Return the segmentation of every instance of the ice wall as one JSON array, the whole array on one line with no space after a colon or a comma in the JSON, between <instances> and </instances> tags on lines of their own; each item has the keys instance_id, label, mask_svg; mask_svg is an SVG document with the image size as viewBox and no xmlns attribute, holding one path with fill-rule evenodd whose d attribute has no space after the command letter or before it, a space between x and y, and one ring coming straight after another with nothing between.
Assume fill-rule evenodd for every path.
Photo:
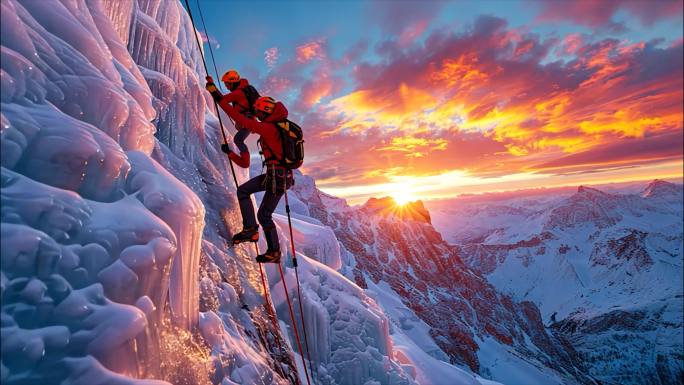
<instances>
[{"instance_id":1,"label":"ice wall","mask_svg":"<svg viewBox=\"0 0 684 385\"><path fill-rule=\"evenodd\" d=\"M42 184L2 167L2 286L2 297L3 383L20 383L29 379L57 382L69 376L74 384L90 384L89 376L96 376L105 381L114 381L118 376L108 370L132 377L154 374L154 368L141 365L145 358L139 354L137 343L143 343L159 320L160 314L156 305L163 304L168 284L169 263L176 249L176 239L170 228L161 220L148 214L147 209L133 196L109 203L85 200L73 192ZM102 365L93 365L94 356Z\"/></svg>"},{"instance_id":2,"label":"ice wall","mask_svg":"<svg viewBox=\"0 0 684 385\"><path fill-rule=\"evenodd\" d=\"M2 382L10 384L37 381L76 383L153 383L133 378L164 378L174 383L200 383L209 381L209 376L188 374L194 366L168 358L182 353L184 361L194 361L196 372L207 374L213 359L203 357L204 343L198 343L199 314L202 242L205 226L205 206L197 193L210 190L203 181L211 179L225 197L228 185L225 159L203 154L207 140L217 147L215 124L205 133L206 96L198 81L198 51L194 45L194 32L180 3L172 1L9 1L2 1L1 89L2 217ZM258 352L248 365L256 373L270 373L273 365L257 337L241 349ZM223 211L211 210L212 237L216 240L219 226L225 234L231 210L222 203ZM241 383L251 383L259 378L243 376ZM210 170L201 175L194 161ZM257 314L252 329L264 317Z\"/></svg>"}]
</instances>

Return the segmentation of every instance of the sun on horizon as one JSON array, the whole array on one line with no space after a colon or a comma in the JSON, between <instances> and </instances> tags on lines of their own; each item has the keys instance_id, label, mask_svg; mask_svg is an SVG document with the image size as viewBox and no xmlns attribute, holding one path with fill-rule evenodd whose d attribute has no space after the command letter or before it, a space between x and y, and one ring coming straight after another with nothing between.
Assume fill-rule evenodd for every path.
<instances>
[{"instance_id":1,"label":"sun on horizon","mask_svg":"<svg viewBox=\"0 0 684 385\"><path fill-rule=\"evenodd\" d=\"M405 189L400 189L391 193L390 195L395 202L399 206L403 206L410 202L418 200L418 198L409 191Z\"/></svg>"}]
</instances>

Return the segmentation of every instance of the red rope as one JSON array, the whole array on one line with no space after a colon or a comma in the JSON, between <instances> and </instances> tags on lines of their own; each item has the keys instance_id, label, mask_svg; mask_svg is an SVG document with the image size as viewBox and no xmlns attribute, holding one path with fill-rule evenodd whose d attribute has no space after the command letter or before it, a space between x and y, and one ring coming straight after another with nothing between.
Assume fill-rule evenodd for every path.
<instances>
[{"instance_id":1,"label":"red rope","mask_svg":"<svg viewBox=\"0 0 684 385\"><path fill-rule=\"evenodd\" d=\"M272 322L275 329L274 332L276 332L280 329L276 319L273 308L271 304L268 288L266 281L265 276L263 269L263 265L259 264L262 285L263 287L265 300L267 309L267 313L269 317ZM279 340L276 335L276 340L282 353L282 347ZM255 242L255 247L257 250L257 256L258 254L258 247Z\"/></svg>"},{"instance_id":2,"label":"red rope","mask_svg":"<svg viewBox=\"0 0 684 385\"><path fill-rule=\"evenodd\" d=\"M313 374L313 362L311 359L310 352L306 330L306 326L305 322L300 289L300 282L298 274L298 266L295 247L291 220L289 203L287 191L287 176L290 171L286 171L284 179L286 212L287 213L291 246L293 263L296 278L298 302L300 313L300 317L302 325L307 356L309 360L309 364L311 367L312 376Z\"/></svg>"},{"instance_id":3,"label":"red rope","mask_svg":"<svg viewBox=\"0 0 684 385\"><path fill-rule=\"evenodd\" d=\"M264 295L267 308L267 313L274 326L274 338L276 341L277 346L279 350L279 354L286 352L281 343L280 338L280 328L278 324L275 309L270 298L269 292L262 264L258 263L260 271L261 279L264 292ZM297 373L295 373L295 378L298 385L300 384L299 377ZM258 245L255 241L255 248L257 255L259 254ZM284 373L282 373L284 377L286 377ZM281 364L278 364L279 369Z\"/></svg>"},{"instance_id":4,"label":"red rope","mask_svg":"<svg viewBox=\"0 0 684 385\"><path fill-rule=\"evenodd\" d=\"M279 270L283 287L288 305L291 320L293 327L295 337L300 354L306 377L308 385L311 385L308 372L306 363L299 335L294 316L293 310L289 296L285 279L281 264L278 263Z\"/></svg>"}]
</instances>

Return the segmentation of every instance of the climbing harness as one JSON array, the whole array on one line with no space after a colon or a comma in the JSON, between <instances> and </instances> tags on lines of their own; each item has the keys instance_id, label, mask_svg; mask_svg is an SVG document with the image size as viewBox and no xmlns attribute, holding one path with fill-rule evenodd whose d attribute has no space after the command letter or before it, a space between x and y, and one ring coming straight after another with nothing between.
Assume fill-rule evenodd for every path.
<instances>
[{"instance_id":1,"label":"climbing harness","mask_svg":"<svg viewBox=\"0 0 684 385\"><path fill-rule=\"evenodd\" d=\"M197 35L194 21L188 0L185 0L186 7L192 24L193 30L200 54L205 71L207 75L209 74L204 55L202 52L202 48L201 44ZM224 141L224 145L228 143L217 102L214 99L214 104L216 111L217 116L220 124L220 130ZM234 181L236 188L238 185L238 183L232 161L229 157L229 163L231 171ZM209 44L210 50L211 53L211 44ZM206 34L206 25L205 27L205 36ZM212 61L213 59L213 52L212 54Z\"/></svg>"}]
</instances>

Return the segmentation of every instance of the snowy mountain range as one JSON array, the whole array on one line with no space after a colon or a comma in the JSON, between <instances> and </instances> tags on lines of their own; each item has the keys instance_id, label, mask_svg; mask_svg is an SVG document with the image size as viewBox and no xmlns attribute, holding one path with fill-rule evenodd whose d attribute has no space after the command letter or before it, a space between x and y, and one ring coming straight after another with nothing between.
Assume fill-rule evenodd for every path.
<instances>
[{"instance_id":1,"label":"snowy mountain range","mask_svg":"<svg viewBox=\"0 0 684 385\"><path fill-rule=\"evenodd\" d=\"M444 215L417 201L400 209L387 199L374 199L357 208L318 190L310 177L300 174L290 196L303 308L311 362L300 360L283 287L286 282L290 299L298 296L291 254L284 258L284 283L274 265L265 266L266 292L250 244L230 248L227 241L242 226L227 158L220 151L220 129L210 97L203 88L204 70L191 23L180 2L160 0L114 1L26 1L2 0L0 165L2 260L0 275L2 354L0 378L3 384L304 384L309 373L314 384L339 385L413 384L460 385L598 383L593 379L618 368L591 352L608 338L627 343L611 345L627 365L640 357L627 338L611 329L619 318L645 349L669 340L674 345L652 353L656 372L647 360L642 371L668 379L682 371L676 360L677 319L682 313L671 298L681 298L681 288L668 280L681 277L681 227L664 224L678 216L670 185L653 186L641 196L615 198L589 190L579 193L592 197L565 201L538 199L548 210L514 208L494 229L484 222L462 239L478 239L455 246L442 239ZM505 275L502 266L522 260L516 253L531 242L550 242L558 249L566 230L588 237L577 252L567 240L567 266L547 272L565 280L568 291L599 277L617 287L595 294L591 285L576 293L566 293L556 302ZM288 250L287 219L281 203L276 215L282 250ZM631 305L625 290L646 290L648 279L663 279ZM616 271L644 278L638 285L625 282ZM527 218L525 229L508 225L508 218ZM511 248L502 256L488 249L492 244ZM238 182L246 181L251 171L236 169ZM474 252L488 257L486 263L475 262ZM633 232L619 232L620 225L628 223ZM577 278L566 278L568 268L574 268ZM585 250L592 263L578 261ZM529 268L527 278L544 275ZM299 303L294 302L295 319L299 319ZM604 307L616 298L619 308ZM654 220L664 220L662 225L647 227ZM664 265L679 265L680 274Z\"/></svg>"},{"instance_id":2,"label":"snowy mountain range","mask_svg":"<svg viewBox=\"0 0 684 385\"><path fill-rule=\"evenodd\" d=\"M481 273L498 289L518 300L530 301L539 306L544 322L561 335L566 336L581 355L591 375L604 383L665 384L680 383L684 370L682 359L682 265L682 185L656 180L647 185L640 193L605 192L581 185L574 194L555 196L544 194L498 200L493 204L484 199L479 202L433 202L430 210L439 230L449 238L467 264Z\"/></svg>"},{"instance_id":3,"label":"snowy mountain range","mask_svg":"<svg viewBox=\"0 0 684 385\"><path fill-rule=\"evenodd\" d=\"M504 383L592 383L591 379L586 376L577 354L564 340L558 339L543 326L538 308L530 302L519 303L500 293L479 274L464 264L456 250L445 242L430 223L430 217L421 201L398 207L391 198L371 199L362 206L350 207L341 199L330 196L318 190L310 177L298 177L294 190L301 201L306 203L309 215L333 230L340 243L346 266L340 269L360 287L375 295L384 309L392 309L398 301L405 310L390 317L397 333L411 334L416 319L428 326L427 335L413 342L420 344L420 340L432 340L436 346L425 346L423 350L439 359L464 366L475 372ZM393 302L384 298L388 296L394 297Z\"/></svg>"}]
</instances>

